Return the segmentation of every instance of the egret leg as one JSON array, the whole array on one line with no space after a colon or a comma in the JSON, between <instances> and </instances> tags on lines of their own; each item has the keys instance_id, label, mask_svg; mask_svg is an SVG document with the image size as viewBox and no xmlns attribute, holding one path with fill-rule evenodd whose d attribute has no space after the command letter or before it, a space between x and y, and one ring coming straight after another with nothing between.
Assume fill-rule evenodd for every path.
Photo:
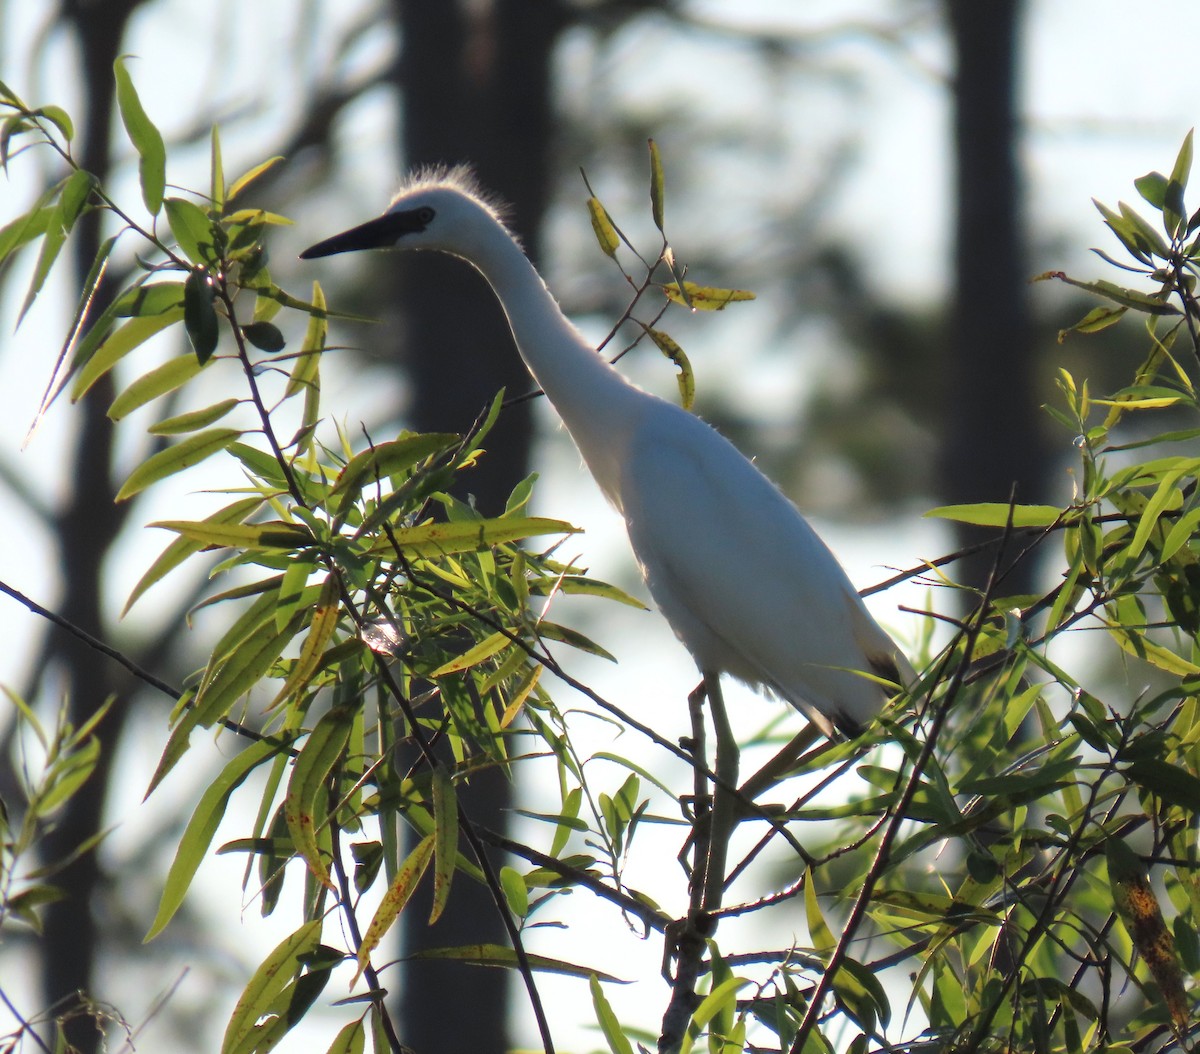
<instances>
[{"instance_id":1,"label":"egret leg","mask_svg":"<svg viewBox=\"0 0 1200 1054\"><path fill-rule=\"evenodd\" d=\"M704 671L704 685L712 713L716 743L714 773L718 780L713 788L707 853L705 863L702 908L709 912L720 910L723 896L728 848L735 824L740 752L729 723L717 672Z\"/></svg>"}]
</instances>

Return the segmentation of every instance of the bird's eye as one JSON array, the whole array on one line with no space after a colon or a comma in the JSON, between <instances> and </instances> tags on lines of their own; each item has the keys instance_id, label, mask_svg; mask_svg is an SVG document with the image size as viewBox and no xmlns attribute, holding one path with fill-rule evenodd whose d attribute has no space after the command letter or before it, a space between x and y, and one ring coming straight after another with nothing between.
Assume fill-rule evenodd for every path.
<instances>
[{"instance_id":1,"label":"bird's eye","mask_svg":"<svg viewBox=\"0 0 1200 1054\"><path fill-rule=\"evenodd\" d=\"M428 225L433 219L435 215L435 210L430 207L426 206L419 208L416 212L416 219L424 225Z\"/></svg>"}]
</instances>

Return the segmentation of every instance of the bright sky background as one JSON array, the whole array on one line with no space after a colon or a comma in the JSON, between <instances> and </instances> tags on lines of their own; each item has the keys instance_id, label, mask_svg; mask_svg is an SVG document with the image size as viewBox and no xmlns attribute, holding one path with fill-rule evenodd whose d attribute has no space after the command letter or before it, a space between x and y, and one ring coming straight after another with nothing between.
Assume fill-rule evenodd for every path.
<instances>
[{"instance_id":1,"label":"bright sky background","mask_svg":"<svg viewBox=\"0 0 1200 1054\"><path fill-rule=\"evenodd\" d=\"M571 38L564 44L562 106L591 121L608 104L644 113L665 101L698 108L716 120L736 122L743 113L768 113L781 130L772 151L748 164L732 150L712 155L689 178L688 210L672 211L672 238L681 251L720 236L731 276L760 243L739 224L785 183L817 181L836 132L856 141L856 162L820 222L873 250L865 261L875 285L897 301L937 301L946 294L950 191L947 164L946 44L932 28L915 33L903 58L860 36L839 37L816 52L814 62L859 78L851 98L830 91L826 107L812 107L812 92L758 76L753 55L717 49L702 32L680 35L651 19L619 37L603 58L610 97L596 100L573 78L590 53L587 39ZM1056 267L1091 275L1102 265L1084 250L1106 240L1089 199L1133 199L1132 179L1153 168L1167 169L1197 114L1188 80L1190 43L1200 38L1200 7L1191 0L1167 0L1141 9L1122 0L1040 0L1029 4L1022 95L1028 133L1023 157L1030 188L1031 274ZM140 12L126 50L140 56L130 67L148 109L169 137L191 126L196 112L231 114L252 103L253 117L230 125L224 137L227 171L256 163L304 90L309 71L328 65L329 33L291 31L295 7L289 0L196 4L187 0L158 0ZM8 411L0 422L0 454L43 491L55 486L54 466L72 417L64 402L26 451L18 454L63 329L63 288L52 285L16 335L5 336L0 373ZM629 613L602 630L604 642L623 659L620 668L571 660L573 673L634 712L652 718L673 707L672 734L683 731L683 696L696 679L690 662L657 615ZM275 260L382 207L396 178L389 131L395 108L379 94L355 106L338 132L347 149L344 190L277 238ZM633 575L619 522L591 487L579 486L578 457L546 415L546 442L538 454L541 509L588 528L578 546L597 576L626 581ZM750 314L692 325L685 342L701 379L732 384L767 415L784 411L809 382L799 371L781 376L773 366L747 370L746 337L770 328ZM29 62L47 2L0 3L0 76L29 101L75 104L70 49L59 39L36 65ZM710 0L691 9L711 21L798 32L855 21L890 24L919 5L881 0L831 0L819 5L783 0ZM941 551L944 538L912 512L884 529L818 524L860 586ZM0 577L43 602L54 603L55 573L37 539L38 523L0 494L8 543ZM137 805L163 731L143 728L129 751L130 778L119 829L107 850L117 859L170 812L171 798ZM604 911L571 939L595 965L628 976L656 977L657 942L611 941L612 916ZM575 193L554 212L548 268L551 286L571 292L575 267L595 267L585 214ZM37 626L22 608L0 603L5 654L0 683L20 685ZM544 986L564 1048L596 1045L571 1025L590 1016L582 985L554 983ZM123 596L163 541L134 532L111 569L115 596ZM617 168L600 174L606 204L623 215L641 210L645 173ZM620 1013L654 1026L664 990L652 981L611 994ZM199 896L224 911L240 880L240 864L221 862L206 870ZM279 938L250 905L241 928L220 939L231 957ZM30 187L19 158L10 184L0 184L0 226L27 201ZM391 42L385 37L364 42L339 68L351 71L381 62ZM173 179L202 184L205 150L173 154ZM362 406L351 381L333 372L325 404ZM319 4L322 25L351 22L369 3ZM896 625L896 603L922 603L920 596L890 595L874 603L882 621ZM654 367L638 372L639 380L671 398L670 373ZM668 163L686 148L669 124L657 135ZM0 317L13 318L22 282L9 281ZM233 49L231 59L217 67L197 42ZM770 707L739 693L734 698L761 722ZM171 793L183 798L206 772L181 777ZM1035 288L1035 302L1058 294L1044 285ZM764 300L756 309L768 314L781 306ZM284 283L301 289L309 271ZM116 191L136 201L132 182ZM136 1020L146 1006L124 1008ZM591 610L577 614L587 631Z\"/></svg>"}]
</instances>

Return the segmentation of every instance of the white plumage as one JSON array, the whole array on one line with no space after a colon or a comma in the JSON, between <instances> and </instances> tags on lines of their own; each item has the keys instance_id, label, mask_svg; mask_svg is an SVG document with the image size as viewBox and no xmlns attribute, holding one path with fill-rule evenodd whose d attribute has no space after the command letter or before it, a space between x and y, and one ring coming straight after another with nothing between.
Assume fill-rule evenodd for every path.
<instances>
[{"instance_id":1,"label":"white plumage","mask_svg":"<svg viewBox=\"0 0 1200 1054\"><path fill-rule=\"evenodd\" d=\"M463 258L481 272L499 298L524 361L561 417L599 486L625 519L631 543L653 598L706 677L723 673L773 691L797 706L826 734L861 730L879 711L888 695L880 681L905 682L912 674L905 658L869 613L838 562L794 506L732 444L696 416L629 383L571 325L494 207L481 195L464 169L420 176L402 189L383 216L310 247L304 259L369 248L434 249Z\"/></svg>"}]
</instances>

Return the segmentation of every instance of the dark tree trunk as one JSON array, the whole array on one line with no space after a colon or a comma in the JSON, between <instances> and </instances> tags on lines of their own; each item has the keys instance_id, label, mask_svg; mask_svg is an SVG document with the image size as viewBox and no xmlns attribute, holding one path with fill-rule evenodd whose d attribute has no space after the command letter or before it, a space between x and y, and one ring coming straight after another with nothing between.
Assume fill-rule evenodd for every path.
<instances>
[{"instance_id":1,"label":"dark tree trunk","mask_svg":"<svg viewBox=\"0 0 1200 1054\"><path fill-rule=\"evenodd\" d=\"M550 0L500 0L484 6L460 1L394 0L402 40L403 164L471 163L483 184L511 205L510 221L536 258L551 180L549 150L553 130L550 75L551 53L565 21L559 4ZM394 290L403 315L401 359L414 386L413 426L422 430L465 430L502 387L512 393L527 390L531 384L494 297L479 276L458 261L424 253L419 259L397 258ZM503 972L425 962L402 979L399 1028L404 1041L422 1054L439 1050L500 1054L506 1050L507 983ZM507 410L487 441L487 456L465 485L484 513L499 513L514 484L527 474L533 422L529 403ZM458 881L450 908L434 928L427 927L419 909L403 915L405 949L506 941L505 932L487 889ZM495 830L504 828L512 790L502 774L485 772L460 799L474 820Z\"/></svg>"},{"instance_id":2,"label":"dark tree trunk","mask_svg":"<svg viewBox=\"0 0 1200 1054\"><path fill-rule=\"evenodd\" d=\"M946 0L945 7L956 55L953 101L956 211L954 293L950 332L943 487L947 502L1006 501L1014 490L1018 501L1036 502L1046 489L1046 458L1037 403L1029 310L1017 106L1018 41L1022 9L1021 0L990 0L986 4ZM960 565L961 581L980 587L985 581L995 555L990 550ZM1004 594L1032 589L1032 569L1027 563L1016 568L1000 586ZM965 545L996 533L963 530L959 540Z\"/></svg>"},{"instance_id":3,"label":"dark tree trunk","mask_svg":"<svg viewBox=\"0 0 1200 1054\"><path fill-rule=\"evenodd\" d=\"M113 429L105 413L113 395L111 383L100 382L78 406L70 491L56 518L55 533L63 591L58 609L64 618L100 639L106 636L102 610L103 564L124 518L114 504L112 463ZM75 993L103 997L96 987L98 926L94 911L104 880L96 853L85 853L54 878L65 896L47 908L39 950L42 992L47 1003L67 1012L62 1030L69 1045L85 1054L99 1049L102 1038L94 1019L75 1002ZM62 14L72 27L83 56L83 97L87 108L76 153L82 167L108 181L114 94L112 64L119 54L126 23L141 0L116 0L103 4L71 1L63 4ZM101 740L100 758L87 786L67 803L43 845L47 861L63 859L101 829L111 770L128 702L120 700L97 730ZM54 634L48 646L48 664L60 672L73 726L81 726L118 688L110 661L67 634ZM73 261L80 287L102 240L97 213L82 218L73 236ZM109 291L100 287L95 302L104 304Z\"/></svg>"}]
</instances>

